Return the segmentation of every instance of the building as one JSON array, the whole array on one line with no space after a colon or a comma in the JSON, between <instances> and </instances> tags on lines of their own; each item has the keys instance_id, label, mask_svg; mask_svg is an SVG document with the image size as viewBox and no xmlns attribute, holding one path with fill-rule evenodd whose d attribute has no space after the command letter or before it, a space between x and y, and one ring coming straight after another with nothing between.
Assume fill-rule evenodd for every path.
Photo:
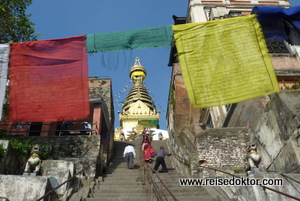
<instances>
[{"instance_id":1,"label":"building","mask_svg":"<svg viewBox=\"0 0 300 201\"><path fill-rule=\"evenodd\" d=\"M223 105L206 108L192 108L181 72L180 63L176 55L176 47L171 49L169 66L172 66L172 70L167 119L171 142L172 151L176 152L183 161L189 161L190 169L186 169L186 173L192 175L194 170L196 172L197 161L205 163L212 167L233 169L233 164L242 167L243 162L242 157L246 152L246 144L251 141L256 143L265 160L264 165L271 169L276 162L277 170L284 171L291 169L295 172L299 171L297 168L299 164L298 148L293 145L298 143L293 139L300 139L295 136L298 131L296 125L298 125L297 112L298 108L296 100L298 96L298 92L290 93L287 89L299 89L300 72L299 53L299 42L292 37L299 35L299 31L295 30L294 26L287 22L282 21L275 27L280 27L280 31L285 33L288 37L284 40L272 39L266 39L267 45L279 85L281 89L281 93L275 94L227 105ZM174 16L174 24L179 24L201 22L239 16L247 15L251 13L254 6L282 7L284 9L291 7L287 0L271 0L267 1L251 0L190 0L188 5L187 16L183 17L178 17ZM283 150L290 150L289 155L295 155L293 161L287 161L289 158ZM270 24L266 24L262 23L263 31L268 30ZM228 159L239 158L239 162L235 164ZM180 169L184 172L185 167L178 165ZM181 148L180 144L186 144L185 148ZM180 164L175 160L174 164Z\"/></svg>"},{"instance_id":2,"label":"building","mask_svg":"<svg viewBox=\"0 0 300 201\"><path fill-rule=\"evenodd\" d=\"M118 140L120 139L120 134L123 133L126 139L130 140L134 140L135 137L142 133L144 129L151 133L155 132L159 127L159 115L160 111L157 110L154 102L149 94L147 89L143 83L147 76L147 72L145 68L141 65L139 57L138 59L137 57L134 64L131 68L129 74L130 79L133 81L133 85L128 94L123 104L122 109L119 113L120 127L116 130L115 135L115 139Z\"/></svg>"},{"instance_id":3,"label":"building","mask_svg":"<svg viewBox=\"0 0 300 201\"><path fill-rule=\"evenodd\" d=\"M112 99L112 91L111 82L110 78L100 79L96 77L90 77L89 80L89 92L90 114L87 119L83 119L79 121L73 121L73 123L69 125L69 134L73 135L86 134L84 131L85 127L83 122L88 122L92 126L92 131L87 134L97 135L103 135L102 139L108 139L110 129L114 127L112 122L114 122L114 115ZM14 123L6 117L8 110L4 108L5 113L1 123L1 128L6 130L9 135L36 136L50 136L63 135L62 128L62 122L18 122Z\"/></svg>"},{"instance_id":4,"label":"building","mask_svg":"<svg viewBox=\"0 0 300 201\"><path fill-rule=\"evenodd\" d=\"M192 1L189 1L189 8L186 20L186 22L202 22L246 15L250 15L254 6L270 6L286 8L291 7L287 0L257 1L234 0L226 1L212 1L200 0ZM266 40L270 55L272 58L273 65L276 73L277 79L281 89L292 88L300 80L299 45L299 41L293 41L291 36L289 36L288 40L268 39ZM226 105L202 109L201 109L199 118L195 121L198 121L201 129L226 127L229 118L236 105L235 104ZM289 32L292 32L292 28L283 23L278 26L283 30L286 29L290 29ZM269 29L268 24L262 24L263 28Z\"/></svg>"},{"instance_id":5,"label":"building","mask_svg":"<svg viewBox=\"0 0 300 201\"><path fill-rule=\"evenodd\" d=\"M173 121L169 121L169 126L179 132L187 125L195 134L196 133L207 128L220 128L227 125L226 117L229 117L236 104L226 105L201 109L191 108L190 104L184 84L180 69L180 64L176 57L176 48L174 47L171 51L169 65L173 67L171 84L170 105L176 105L168 111L174 110L174 126ZM190 0L186 17L179 17L173 16L174 20L174 24L193 23L202 22L246 15L250 15L254 6L270 6L286 8L291 7L287 0L258 1L235 0L217 0L213 1L205 0ZM266 40L269 51L275 70L278 81L281 89L292 88L295 84L299 85L300 76L299 49L298 41L293 41L291 36L288 41L275 39L268 39ZM283 27L290 28L282 24L281 26Z\"/></svg>"}]
</instances>

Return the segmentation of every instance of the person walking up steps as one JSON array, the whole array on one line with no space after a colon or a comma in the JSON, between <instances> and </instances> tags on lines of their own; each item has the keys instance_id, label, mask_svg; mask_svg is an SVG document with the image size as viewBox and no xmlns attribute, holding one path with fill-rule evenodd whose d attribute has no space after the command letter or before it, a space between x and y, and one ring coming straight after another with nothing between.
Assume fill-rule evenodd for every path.
<instances>
[{"instance_id":1,"label":"person walking up steps","mask_svg":"<svg viewBox=\"0 0 300 201\"><path fill-rule=\"evenodd\" d=\"M127 164L127 168L130 169L134 169L134 159L136 155L134 148L132 145L128 144L125 148L124 150L123 157L124 158L126 159Z\"/></svg>"},{"instance_id":2,"label":"person walking up steps","mask_svg":"<svg viewBox=\"0 0 300 201\"><path fill-rule=\"evenodd\" d=\"M165 162L164 158L165 156L169 156L173 155L165 151L163 146L160 146L160 149L156 152L151 155L152 157L157 156L156 161L154 168L154 169L156 172L161 164L162 166L162 171L159 172L168 172Z\"/></svg>"}]
</instances>

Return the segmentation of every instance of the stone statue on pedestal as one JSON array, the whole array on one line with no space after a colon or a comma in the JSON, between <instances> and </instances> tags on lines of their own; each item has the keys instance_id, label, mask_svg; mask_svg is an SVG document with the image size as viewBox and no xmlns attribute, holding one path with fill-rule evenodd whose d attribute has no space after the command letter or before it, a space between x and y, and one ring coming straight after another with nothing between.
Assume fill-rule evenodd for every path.
<instances>
[{"instance_id":1,"label":"stone statue on pedestal","mask_svg":"<svg viewBox=\"0 0 300 201\"><path fill-rule=\"evenodd\" d=\"M41 148L40 145L36 144L32 149L31 151L31 155L26 164L25 169L23 175L29 175L29 174L34 176L39 173L41 165L42 160L41 160L40 156L41 152Z\"/></svg>"},{"instance_id":2,"label":"stone statue on pedestal","mask_svg":"<svg viewBox=\"0 0 300 201\"><path fill-rule=\"evenodd\" d=\"M257 148L255 144L253 143L251 143L247 148L247 153L246 157L245 170L248 174L248 175L255 172L259 171L259 164L261 161L261 154L260 156L257 152Z\"/></svg>"}]
</instances>

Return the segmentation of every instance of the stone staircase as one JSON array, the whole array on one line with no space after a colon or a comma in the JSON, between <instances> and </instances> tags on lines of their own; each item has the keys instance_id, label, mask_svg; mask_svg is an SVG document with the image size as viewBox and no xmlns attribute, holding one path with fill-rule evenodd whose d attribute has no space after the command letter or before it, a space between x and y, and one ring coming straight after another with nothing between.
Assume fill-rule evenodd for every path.
<instances>
[{"instance_id":1,"label":"stone staircase","mask_svg":"<svg viewBox=\"0 0 300 201\"><path fill-rule=\"evenodd\" d=\"M143 182L142 167L140 167L140 141L135 142L115 142L114 156L111 161L103 177L96 180L94 185L87 197L81 200L88 201L98 201L102 200L113 201L139 201L152 200L151 195L147 193L147 185ZM163 181L179 201L181 200L196 201L202 200L207 201L218 201L223 199L218 198L216 192L212 191L210 192L207 187L187 186L189 187L180 186L179 182L179 178L184 178L172 167L170 159L167 155L165 159L169 172L167 173L158 173L158 175ZM127 144L128 143L132 144L135 148L137 155L135 159L135 169L127 169L125 159L122 157L124 149ZM158 150L160 146L164 146L167 152L166 141L153 141L152 145L155 150ZM174 200L164 189L164 200ZM150 165L153 169L155 162L155 157L154 162ZM158 180L153 173L155 182Z\"/></svg>"},{"instance_id":2,"label":"stone staircase","mask_svg":"<svg viewBox=\"0 0 300 201\"><path fill-rule=\"evenodd\" d=\"M140 163L140 152L138 151L140 148L139 140L135 142L115 142L114 152L114 156L110 162L108 167L103 177L96 180L93 188L87 197L89 197L82 200L87 201L129 201L127 200L134 201L149 200L149 196L143 188L141 180L141 171L139 171ZM132 144L135 148L136 153L137 155L134 161L136 165L135 164L135 169L127 169L125 160L122 156L127 143Z\"/></svg>"},{"instance_id":3,"label":"stone staircase","mask_svg":"<svg viewBox=\"0 0 300 201\"><path fill-rule=\"evenodd\" d=\"M202 201L200 200L207 201L218 201L223 200L218 197L219 194L212 188L208 187L194 186L180 186L179 179L181 178L185 178L187 177L183 176L177 171L172 167L171 158L172 156L166 156L165 159L166 164L168 169L168 173L158 173L158 177L162 178L163 183L167 186L176 198L177 200L181 201ZM165 150L168 152L166 141L165 140L163 141L153 141L152 143L152 147L156 150L158 150L160 146L164 146ZM165 189L163 198L166 200L174 200L169 194ZM155 162L150 166L154 167ZM154 177L155 181L159 179L155 179L155 175Z\"/></svg>"}]
</instances>

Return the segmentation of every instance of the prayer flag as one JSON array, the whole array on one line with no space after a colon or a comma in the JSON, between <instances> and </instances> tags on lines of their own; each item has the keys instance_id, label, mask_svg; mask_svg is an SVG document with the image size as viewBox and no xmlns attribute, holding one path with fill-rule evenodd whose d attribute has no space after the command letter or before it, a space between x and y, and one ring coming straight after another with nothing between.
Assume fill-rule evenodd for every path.
<instances>
[{"instance_id":1,"label":"prayer flag","mask_svg":"<svg viewBox=\"0 0 300 201\"><path fill-rule=\"evenodd\" d=\"M7 83L7 75L9 59L10 45L8 44L0 44L0 119L2 119L2 113L5 96Z\"/></svg>"},{"instance_id":2,"label":"prayer flag","mask_svg":"<svg viewBox=\"0 0 300 201\"><path fill-rule=\"evenodd\" d=\"M203 108L220 105L230 104L249 99L280 91L271 60L268 54L267 48L261 28L255 15L245 16L199 23L194 23L172 26L183 77L188 93L191 102L194 107Z\"/></svg>"},{"instance_id":3,"label":"prayer flag","mask_svg":"<svg viewBox=\"0 0 300 201\"><path fill-rule=\"evenodd\" d=\"M61 39L15 43L11 45L10 62L10 118L17 122L46 122L44 121L54 122L68 120L78 120L86 118L89 113L88 80L87 55L85 45L85 36L77 36Z\"/></svg>"},{"instance_id":4,"label":"prayer flag","mask_svg":"<svg viewBox=\"0 0 300 201\"><path fill-rule=\"evenodd\" d=\"M87 51L88 53L101 52L118 51L125 50L138 49L160 47L166 47L171 46L173 33L172 32L171 26L159 26L161 27L146 28L123 31L114 32L91 34L87 34L86 43Z\"/></svg>"}]
</instances>

